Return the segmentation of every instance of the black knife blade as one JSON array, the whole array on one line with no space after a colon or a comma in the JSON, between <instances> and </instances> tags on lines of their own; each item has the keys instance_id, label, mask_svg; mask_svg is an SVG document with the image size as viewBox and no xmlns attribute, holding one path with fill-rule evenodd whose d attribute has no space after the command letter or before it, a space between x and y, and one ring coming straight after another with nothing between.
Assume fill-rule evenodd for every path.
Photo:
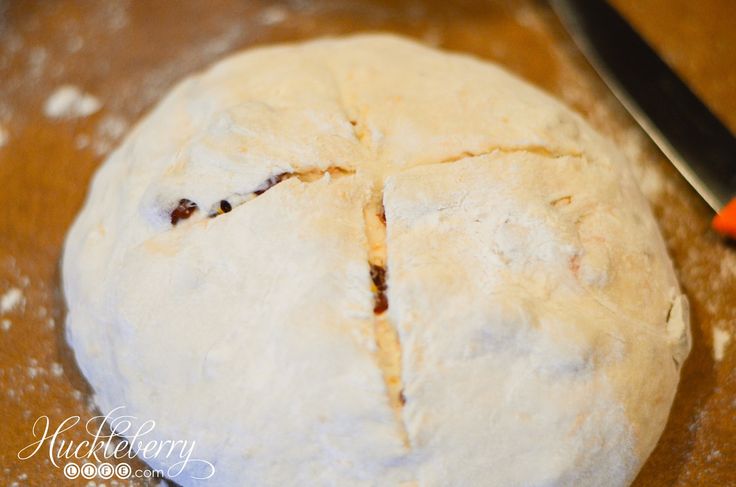
<instances>
[{"instance_id":1,"label":"black knife blade","mask_svg":"<svg viewBox=\"0 0 736 487\"><path fill-rule=\"evenodd\" d=\"M736 138L616 10L604 0L550 0L551 5L582 52L610 89L666 156L713 209L718 212L728 205L732 211L736 192Z\"/></svg>"}]
</instances>

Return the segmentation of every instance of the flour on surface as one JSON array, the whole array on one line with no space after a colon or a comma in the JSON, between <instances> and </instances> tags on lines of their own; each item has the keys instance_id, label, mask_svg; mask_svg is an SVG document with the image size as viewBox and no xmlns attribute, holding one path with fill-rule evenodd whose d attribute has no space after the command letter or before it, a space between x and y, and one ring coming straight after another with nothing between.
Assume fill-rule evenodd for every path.
<instances>
[{"instance_id":1,"label":"flour on surface","mask_svg":"<svg viewBox=\"0 0 736 487\"><path fill-rule=\"evenodd\" d=\"M106 117L98 124L95 136L91 146L97 155L104 155L110 152L119 140L124 134L128 128L128 122L123 118L115 115L111 115Z\"/></svg>"},{"instance_id":2,"label":"flour on surface","mask_svg":"<svg viewBox=\"0 0 736 487\"><path fill-rule=\"evenodd\" d=\"M27 369L27 373L29 378L32 379L36 377L39 373L40 369L37 367L33 366L29 366Z\"/></svg>"},{"instance_id":3,"label":"flour on surface","mask_svg":"<svg viewBox=\"0 0 736 487\"><path fill-rule=\"evenodd\" d=\"M52 118L78 118L88 116L98 111L102 105L100 101L91 94L85 93L75 86L71 85L63 85L56 89L52 95L47 99L44 105L44 112L47 117Z\"/></svg>"},{"instance_id":4,"label":"flour on surface","mask_svg":"<svg viewBox=\"0 0 736 487\"><path fill-rule=\"evenodd\" d=\"M62 376L63 372L63 366L59 363L54 361L51 365L51 374L56 377Z\"/></svg>"},{"instance_id":5,"label":"flour on surface","mask_svg":"<svg viewBox=\"0 0 736 487\"><path fill-rule=\"evenodd\" d=\"M736 252L731 251L727 249L723 254L719 260L720 266L720 275L721 279L726 280L731 278L736 277Z\"/></svg>"},{"instance_id":6,"label":"flour on surface","mask_svg":"<svg viewBox=\"0 0 736 487\"><path fill-rule=\"evenodd\" d=\"M258 20L261 24L266 25L273 25L281 23L288 17L288 11L282 6L276 5L272 5L263 9L258 16Z\"/></svg>"},{"instance_id":7,"label":"flour on surface","mask_svg":"<svg viewBox=\"0 0 736 487\"><path fill-rule=\"evenodd\" d=\"M91 141L91 139L89 135L85 134L80 134L75 137L74 143L77 150L82 150L86 148L90 145Z\"/></svg>"},{"instance_id":8,"label":"flour on surface","mask_svg":"<svg viewBox=\"0 0 736 487\"><path fill-rule=\"evenodd\" d=\"M4 294L0 298L0 314L8 313L13 310L20 305L23 301L24 297L22 291L18 288L11 288Z\"/></svg>"},{"instance_id":9,"label":"flour on surface","mask_svg":"<svg viewBox=\"0 0 736 487\"><path fill-rule=\"evenodd\" d=\"M720 327L716 326L713 329L713 357L716 362L722 361L725 355L726 348L727 348L730 342L732 337L730 332Z\"/></svg>"},{"instance_id":10,"label":"flour on surface","mask_svg":"<svg viewBox=\"0 0 736 487\"><path fill-rule=\"evenodd\" d=\"M0 147L3 147L7 142L9 138L9 136L7 131L1 124L0 126Z\"/></svg>"}]
</instances>

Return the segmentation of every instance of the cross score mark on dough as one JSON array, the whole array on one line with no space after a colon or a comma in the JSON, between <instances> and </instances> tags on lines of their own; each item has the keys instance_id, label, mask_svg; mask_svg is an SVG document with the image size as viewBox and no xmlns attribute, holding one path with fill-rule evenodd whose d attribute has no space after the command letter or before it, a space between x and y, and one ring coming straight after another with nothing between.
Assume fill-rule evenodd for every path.
<instances>
[{"instance_id":1,"label":"cross score mark on dough","mask_svg":"<svg viewBox=\"0 0 736 487\"><path fill-rule=\"evenodd\" d=\"M374 319L373 327L376 346L375 358L382 373L389 404L395 415L401 439L406 448L411 448L411 441L403 417L403 408L407 401L402 380L401 344L397 328L392 324L388 316L389 302L387 293L390 275L387 263L387 221L383 204L383 181L377 181L368 204L363 209L365 231L368 250L367 256L371 286L374 299ZM299 171L278 173L271 176L253 190L244 195L231 195L222 200L209 210L207 217L213 218L229 212L235 208L261 195L283 181L294 178L307 183L316 181L329 174L331 178L355 175L355 169L338 166L331 166L325 169L304 169ZM531 145L514 147L494 146L481 151L463 151L456 155L439 161L426 163L420 165L447 164L494 153L504 153L509 154L523 152L536 154L546 158L583 157L579 152L554 152L544 147ZM181 221L189 218L199 210L197 203L183 197L171 212L171 223L174 227ZM356 139L363 144L369 144L370 137L355 120L350 120ZM549 202L553 207L570 203L571 195Z\"/></svg>"}]
</instances>

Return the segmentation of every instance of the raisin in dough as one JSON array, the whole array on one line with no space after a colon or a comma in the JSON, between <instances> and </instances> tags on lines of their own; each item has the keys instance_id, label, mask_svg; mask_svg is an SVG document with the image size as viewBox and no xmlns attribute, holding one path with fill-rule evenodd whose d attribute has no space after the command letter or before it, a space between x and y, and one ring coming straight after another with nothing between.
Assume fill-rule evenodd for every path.
<instances>
[{"instance_id":1,"label":"raisin in dough","mask_svg":"<svg viewBox=\"0 0 736 487\"><path fill-rule=\"evenodd\" d=\"M124 405L126 414L157 421L151 439L197 440L194 456L213 462L217 473L205 482L203 463L189 464L174 480L183 485L314 486L469 486L628 485L652 450L663 430L690 343L688 310L654 219L620 152L563 105L495 66L466 56L444 53L389 35L360 36L254 49L231 57L180 83L132 132L96 173L88 200L67 238L64 260L68 339L102 413ZM179 460L159 456L148 463L164 470Z\"/></svg>"}]
</instances>

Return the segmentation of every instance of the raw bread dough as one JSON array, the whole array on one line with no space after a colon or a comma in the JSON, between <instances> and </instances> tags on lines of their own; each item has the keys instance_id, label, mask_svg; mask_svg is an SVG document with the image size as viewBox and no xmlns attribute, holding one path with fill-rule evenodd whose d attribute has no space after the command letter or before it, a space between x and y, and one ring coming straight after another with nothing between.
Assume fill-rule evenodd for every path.
<instances>
[{"instance_id":1,"label":"raw bread dough","mask_svg":"<svg viewBox=\"0 0 736 487\"><path fill-rule=\"evenodd\" d=\"M485 486L628 485L661 435L690 344L688 311L654 219L620 152L566 107L497 67L466 56L444 53L389 35L360 36L254 49L231 57L179 84L133 131L96 174L88 201L69 234L64 255L64 284L68 305L67 336L103 414L121 405L127 414L157 423L149 439L197 440L194 457L211 461L217 469L210 485L292 486ZM381 286L371 279L370 263L385 270L387 311L374 313ZM174 481L197 486L206 466L193 462ZM198 205L196 210L171 221L183 199ZM179 460L159 456L148 463L164 470Z\"/></svg>"}]
</instances>

